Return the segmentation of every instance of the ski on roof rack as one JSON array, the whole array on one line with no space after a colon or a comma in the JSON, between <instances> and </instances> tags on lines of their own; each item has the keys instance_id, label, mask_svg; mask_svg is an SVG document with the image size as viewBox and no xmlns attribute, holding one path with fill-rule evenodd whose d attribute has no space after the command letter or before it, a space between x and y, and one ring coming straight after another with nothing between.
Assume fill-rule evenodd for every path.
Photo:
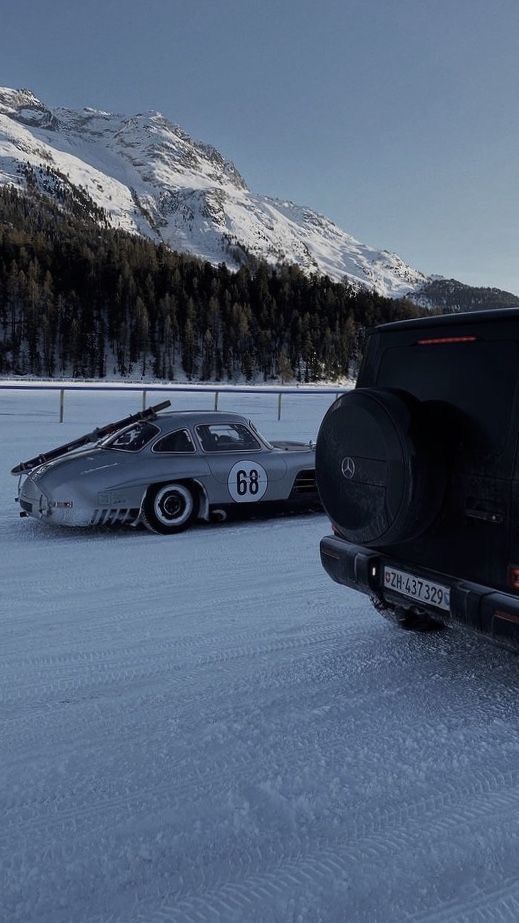
<instances>
[{"instance_id":1,"label":"ski on roof rack","mask_svg":"<svg viewBox=\"0 0 519 923\"><path fill-rule=\"evenodd\" d=\"M121 419L98 428L70 442L48 451L26 461L20 463L11 470L11 474L20 475L48 462L52 461L90 443L96 442L115 431L140 421L154 419L158 413L171 405L171 401L167 400Z\"/></svg>"}]
</instances>

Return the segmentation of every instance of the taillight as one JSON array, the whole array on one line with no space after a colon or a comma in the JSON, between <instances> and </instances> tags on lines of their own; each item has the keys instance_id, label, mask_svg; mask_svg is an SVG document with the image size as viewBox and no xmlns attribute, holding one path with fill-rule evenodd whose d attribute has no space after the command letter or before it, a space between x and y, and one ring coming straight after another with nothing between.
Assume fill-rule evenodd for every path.
<instances>
[{"instance_id":1,"label":"taillight","mask_svg":"<svg viewBox=\"0 0 519 923\"><path fill-rule=\"evenodd\" d=\"M417 341L418 345L431 345L454 344L474 342L478 339L474 336L459 336L457 337L449 337L433 338L421 339Z\"/></svg>"},{"instance_id":2,"label":"taillight","mask_svg":"<svg viewBox=\"0 0 519 923\"><path fill-rule=\"evenodd\" d=\"M519 565L509 565L507 575L507 581L510 588L516 591L519 591Z\"/></svg>"}]
</instances>

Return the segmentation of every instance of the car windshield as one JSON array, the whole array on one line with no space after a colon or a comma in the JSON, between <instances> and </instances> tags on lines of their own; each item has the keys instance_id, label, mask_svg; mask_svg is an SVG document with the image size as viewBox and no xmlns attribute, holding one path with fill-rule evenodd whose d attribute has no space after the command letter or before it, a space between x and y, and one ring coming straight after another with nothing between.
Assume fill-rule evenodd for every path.
<instances>
[{"instance_id":1,"label":"car windshield","mask_svg":"<svg viewBox=\"0 0 519 923\"><path fill-rule=\"evenodd\" d=\"M156 426L148 422L144 421L132 425L108 437L99 444L103 448L109 448L124 451L136 452L143 448L152 438L161 431Z\"/></svg>"}]
</instances>

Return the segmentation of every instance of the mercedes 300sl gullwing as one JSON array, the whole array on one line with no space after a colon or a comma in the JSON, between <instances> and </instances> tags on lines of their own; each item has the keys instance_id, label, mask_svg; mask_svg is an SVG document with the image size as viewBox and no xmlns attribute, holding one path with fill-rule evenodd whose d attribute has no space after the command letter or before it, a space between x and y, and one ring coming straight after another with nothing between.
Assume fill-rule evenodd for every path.
<instances>
[{"instance_id":1,"label":"mercedes 300sl gullwing","mask_svg":"<svg viewBox=\"0 0 519 923\"><path fill-rule=\"evenodd\" d=\"M136 526L141 523L154 532L168 534L183 531L196 520L224 519L232 512L259 512L258 504L264 512L320 508L315 479L315 452L311 444L291 442L270 442L260 435L252 422L235 413L196 411L159 413L171 404L167 401L96 430L69 443L41 454L14 467L11 473L19 476L18 498L20 514L58 525L81 527L123 524Z\"/></svg>"}]
</instances>

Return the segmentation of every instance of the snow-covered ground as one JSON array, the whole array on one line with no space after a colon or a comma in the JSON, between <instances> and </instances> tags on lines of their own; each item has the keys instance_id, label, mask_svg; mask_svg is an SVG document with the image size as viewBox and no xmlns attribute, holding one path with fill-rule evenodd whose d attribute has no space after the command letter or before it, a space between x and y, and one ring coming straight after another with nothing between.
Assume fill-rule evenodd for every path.
<instances>
[{"instance_id":1,"label":"snow-covered ground","mask_svg":"<svg viewBox=\"0 0 519 923\"><path fill-rule=\"evenodd\" d=\"M518 845L519 841L519 666L516 656L465 635L415 636L394 630L373 611L364 597L334 585L320 568L317 546L328 525L324 515L199 527L172 539L134 531L113 533L57 531L18 517L10 468L17 461L136 408L129 395L67 395L66 423L57 423L55 394L0 393L2 460L0 476L0 712L0 919L9 923L168 923L317 923L321 921L518 921L519 915ZM328 400L317 396L291 398L294 403L279 425L273 396L239 397L232 405L251 415L267 435L312 436Z\"/></svg>"}]
</instances>

